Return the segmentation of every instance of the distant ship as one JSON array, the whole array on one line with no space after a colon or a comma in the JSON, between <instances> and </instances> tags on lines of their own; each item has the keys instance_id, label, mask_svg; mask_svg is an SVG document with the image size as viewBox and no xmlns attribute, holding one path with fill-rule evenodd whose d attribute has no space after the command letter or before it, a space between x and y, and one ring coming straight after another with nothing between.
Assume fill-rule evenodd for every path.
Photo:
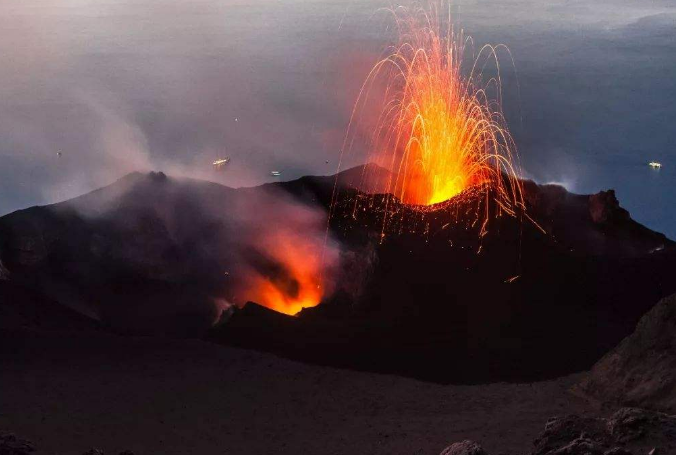
<instances>
[{"instance_id":1,"label":"distant ship","mask_svg":"<svg viewBox=\"0 0 676 455\"><path fill-rule=\"evenodd\" d=\"M211 164L217 169L219 169L229 163L230 159L231 158L227 157L225 158L216 160Z\"/></svg>"},{"instance_id":2,"label":"distant ship","mask_svg":"<svg viewBox=\"0 0 676 455\"><path fill-rule=\"evenodd\" d=\"M277 177L281 176L281 172L279 171L271 171L271 173L270 174L275 177Z\"/></svg>"},{"instance_id":3,"label":"distant ship","mask_svg":"<svg viewBox=\"0 0 676 455\"><path fill-rule=\"evenodd\" d=\"M652 161L648 163L648 165L655 169L660 169L662 166L662 164L658 162Z\"/></svg>"}]
</instances>

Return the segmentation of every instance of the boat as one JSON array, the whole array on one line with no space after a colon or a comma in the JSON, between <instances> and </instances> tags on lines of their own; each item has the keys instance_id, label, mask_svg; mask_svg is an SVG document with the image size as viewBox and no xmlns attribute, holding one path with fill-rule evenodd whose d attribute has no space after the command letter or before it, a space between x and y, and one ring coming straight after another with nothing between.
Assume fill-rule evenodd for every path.
<instances>
[{"instance_id":1,"label":"boat","mask_svg":"<svg viewBox=\"0 0 676 455\"><path fill-rule=\"evenodd\" d=\"M648 165L655 169L660 169L662 166L662 164L658 162L652 161L648 163Z\"/></svg>"},{"instance_id":2,"label":"boat","mask_svg":"<svg viewBox=\"0 0 676 455\"><path fill-rule=\"evenodd\" d=\"M215 160L212 164L216 169L219 169L229 163L230 159L231 158L228 157L224 158Z\"/></svg>"}]
</instances>

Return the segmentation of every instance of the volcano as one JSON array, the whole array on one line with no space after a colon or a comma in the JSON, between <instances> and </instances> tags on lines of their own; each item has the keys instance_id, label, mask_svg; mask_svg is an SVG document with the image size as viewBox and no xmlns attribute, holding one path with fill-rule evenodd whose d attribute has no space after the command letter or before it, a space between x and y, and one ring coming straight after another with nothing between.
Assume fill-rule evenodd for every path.
<instances>
[{"instance_id":1,"label":"volcano","mask_svg":"<svg viewBox=\"0 0 676 455\"><path fill-rule=\"evenodd\" d=\"M528 217L496 216L484 230L471 214L484 210L491 200L467 195L420 210L389 195L367 194L357 184L366 171L362 166L329 177L309 177L252 188L234 189L203 181L170 178L161 173L131 174L111 185L75 199L48 206L31 208L0 217L0 257L3 279L41 299L97 320L97 326L115 332L205 337L217 343L272 352L296 360L355 369L399 374L441 383L535 380L587 369L631 332L640 318L661 298L675 292L676 247L671 240L633 221L611 190L592 195L575 195L558 186L521 181ZM294 316L281 314L253 302L222 306L218 302L232 302L240 277L238 246L242 229L238 216L241 206L253 206L254 220L276 227L265 215L271 195L288 197L296 204L332 213L325 234L340 246L339 267L331 270L332 289L314 308L305 308ZM28 294L13 292L14 306ZM383 224L383 217L394 214L398 222ZM388 200L387 212L378 209Z\"/></svg>"}]
</instances>

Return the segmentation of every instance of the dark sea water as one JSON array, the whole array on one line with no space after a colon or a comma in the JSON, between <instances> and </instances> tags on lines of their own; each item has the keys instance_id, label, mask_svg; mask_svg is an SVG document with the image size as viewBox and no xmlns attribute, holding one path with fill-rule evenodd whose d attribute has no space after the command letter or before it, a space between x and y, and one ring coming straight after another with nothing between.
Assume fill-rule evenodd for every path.
<instances>
[{"instance_id":1,"label":"dark sea water","mask_svg":"<svg viewBox=\"0 0 676 455\"><path fill-rule=\"evenodd\" d=\"M383 3L367 0L119 0L7 0L0 2L0 214L30 205L62 200L111 182L130 171L152 169L213 180L232 186L251 185L273 180L270 171L280 171L283 179L334 172L351 110L366 73L392 37L390 16L377 10ZM612 188L635 219L676 239L676 5L670 1L589 0L579 1L464 0L453 3L453 19L478 43L505 43L511 51L515 65L503 55L504 110L517 144L524 174L540 182L559 182L573 192L586 193ZM226 155L233 160L224 170L214 171L209 163ZM660 171L646 165L652 159L664 164ZM359 163L358 153L344 165Z\"/></svg>"}]
</instances>

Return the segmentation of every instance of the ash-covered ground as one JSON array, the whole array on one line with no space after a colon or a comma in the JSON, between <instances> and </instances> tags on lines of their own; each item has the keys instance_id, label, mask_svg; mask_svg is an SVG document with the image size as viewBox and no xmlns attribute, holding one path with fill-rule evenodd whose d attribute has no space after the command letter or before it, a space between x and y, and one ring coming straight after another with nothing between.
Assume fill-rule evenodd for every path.
<instances>
[{"instance_id":1,"label":"ash-covered ground","mask_svg":"<svg viewBox=\"0 0 676 455\"><path fill-rule=\"evenodd\" d=\"M122 337L109 335L23 333L3 333L0 358L4 369L0 379L0 432L10 431L33 442L41 454L80 455L92 446L113 454L128 449L137 454L194 455L226 454L437 454L449 443L467 438L476 439L494 453L526 453L550 416L585 410L580 401L566 392L579 378L574 375L550 382L469 386L442 386L394 376L365 373L303 364L252 351L224 347L200 341Z\"/></svg>"}]
</instances>

